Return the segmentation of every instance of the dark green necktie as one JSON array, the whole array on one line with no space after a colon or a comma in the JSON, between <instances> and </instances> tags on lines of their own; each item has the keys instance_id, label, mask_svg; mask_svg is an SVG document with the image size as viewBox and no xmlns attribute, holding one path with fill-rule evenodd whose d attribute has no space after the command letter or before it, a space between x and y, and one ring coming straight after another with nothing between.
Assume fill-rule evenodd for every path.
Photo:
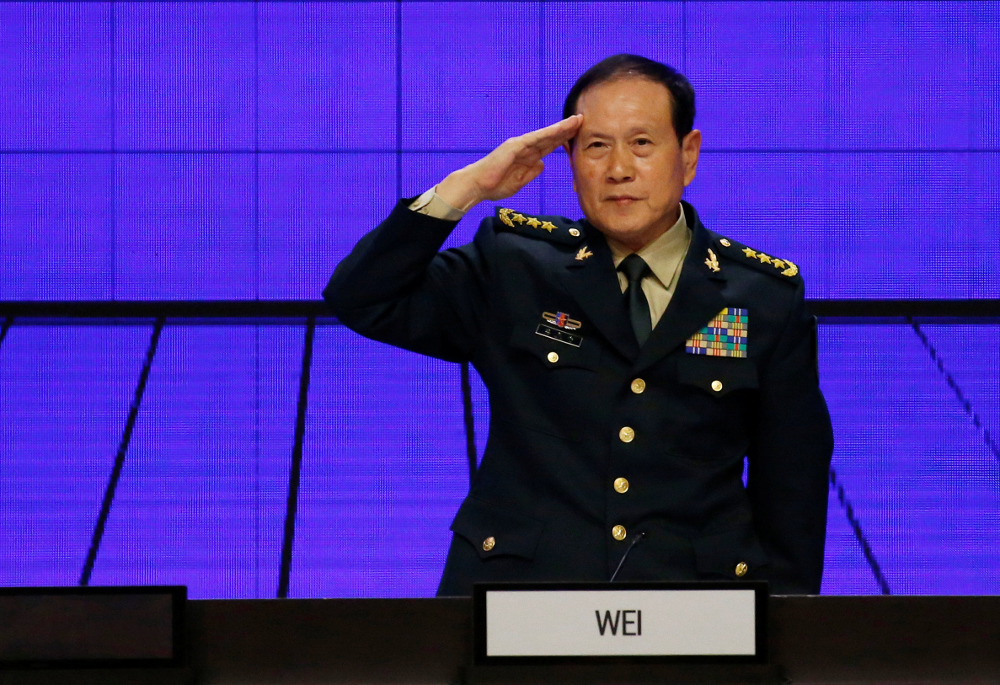
<instances>
[{"instance_id":1,"label":"dark green necktie","mask_svg":"<svg viewBox=\"0 0 1000 685\"><path fill-rule=\"evenodd\" d=\"M617 268L628 277L628 288L625 293L628 303L629 313L633 329L640 347L647 341L652 329L649 305L641 287L641 280L649 271L649 266L638 254L632 254L624 258Z\"/></svg>"}]
</instances>

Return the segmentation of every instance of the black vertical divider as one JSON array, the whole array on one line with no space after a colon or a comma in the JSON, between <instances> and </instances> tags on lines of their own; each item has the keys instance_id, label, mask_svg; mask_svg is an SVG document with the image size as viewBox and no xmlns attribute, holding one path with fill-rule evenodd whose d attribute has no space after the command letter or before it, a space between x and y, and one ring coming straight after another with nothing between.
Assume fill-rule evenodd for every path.
<instances>
[{"instance_id":1,"label":"black vertical divider","mask_svg":"<svg viewBox=\"0 0 1000 685\"><path fill-rule=\"evenodd\" d=\"M298 494L300 481L309 385L316 324L315 316L308 318L303 353L293 450L289 481L289 487L277 593L277 598L287 598L289 588Z\"/></svg>"},{"instance_id":2,"label":"black vertical divider","mask_svg":"<svg viewBox=\"0 0 1000 685\"><path fill-rule=\"evenodd\" d=\"M112 471L106 489L88 553L84 563L79 584L84 587L89 584L116 491L121 475L130 441L138 416L139 410L163 328L166 320L161 317L155 323L138 383L136 387L123 433L116 455Z\"/></svg>"}]
</instances>

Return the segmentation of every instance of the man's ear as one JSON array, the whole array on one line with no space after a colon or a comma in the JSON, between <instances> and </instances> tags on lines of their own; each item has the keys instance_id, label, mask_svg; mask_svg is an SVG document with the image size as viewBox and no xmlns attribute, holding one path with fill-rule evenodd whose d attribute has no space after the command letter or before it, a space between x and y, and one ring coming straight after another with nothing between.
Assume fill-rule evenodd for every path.
<instances>
[{"instance_id":1,"label":"man's ear","mask_svg":"<svg viewBox=\"0 0 1000 685\"><path fill-rule=\"evenodd\" d=\"M688 186L695 178L697 166L699 158L702 138L700 130L694 129L686 135L681 144L682 161L684 165L684 187Z\"/></svg>"}]
</instances>

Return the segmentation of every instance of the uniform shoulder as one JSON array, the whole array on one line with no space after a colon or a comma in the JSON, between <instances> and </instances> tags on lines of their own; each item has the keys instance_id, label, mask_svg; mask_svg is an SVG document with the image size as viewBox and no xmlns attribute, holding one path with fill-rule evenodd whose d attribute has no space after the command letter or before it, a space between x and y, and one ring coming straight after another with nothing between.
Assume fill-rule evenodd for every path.
<instances>
[{"instance_id":1,"label":"uniform shoulder","mask_svg":"<svg viewBox=\"0 0 1000 685\"><path fill-rule=\"evenodd\" d=\"M574 245L584 240L585 236L585 229L581 222L558 216L535 216L504 207L497 207L493 221L494 229L498 232L512 232L532 238L555 243Z\"/></svg>"},{"instance_id":2,"label":"uniform shoulder","mask_svg":"<svg viewBox=\"0 0 1000 685\"><path fill-rule=\"evenodd\" d=\"M754 249L728 238L719 235L710 231L712 241L717 247L719 257L728 259L734 262L755 270L760 271L785 281L796 283L802 282L798 266L789 260L776 257Z\"/></svg>"}]
</instances>

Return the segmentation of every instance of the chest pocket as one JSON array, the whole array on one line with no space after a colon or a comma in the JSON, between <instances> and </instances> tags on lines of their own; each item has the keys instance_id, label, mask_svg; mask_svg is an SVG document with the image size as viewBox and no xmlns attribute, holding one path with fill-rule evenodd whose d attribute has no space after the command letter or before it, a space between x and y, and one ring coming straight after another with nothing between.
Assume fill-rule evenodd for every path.
<instances>
[{"instance_id":1,"label":"chest pocket","mask_svg":"<svg viewBox=\"0 0 1000 685\"><path fill-rule=\"evenodd\" d=\"M574 332L562 335L569 343L538 334L539 327L550 336L560 336L562 330L551 326L540 325L534 328L522 326L515 328L509 343L511 347L527 352L536 358L545 366L552 369L565 368L580 368L594 370L599 366L601 351L596 341L579 335Z\"/></svg>"},{"instance_id":2,"label":"chest pocket","mask_svg":"<svg viewBox=\"0 0 1000 685\"><path fill-rule=\"evenodd\" d=\"M753 360L745 358L714 357L703 355L683 354L678 361L678 379L680 383L697 387L717 398L721 398L734 391L758 388L757 368Z\"/></svg>"}]
</instances>

